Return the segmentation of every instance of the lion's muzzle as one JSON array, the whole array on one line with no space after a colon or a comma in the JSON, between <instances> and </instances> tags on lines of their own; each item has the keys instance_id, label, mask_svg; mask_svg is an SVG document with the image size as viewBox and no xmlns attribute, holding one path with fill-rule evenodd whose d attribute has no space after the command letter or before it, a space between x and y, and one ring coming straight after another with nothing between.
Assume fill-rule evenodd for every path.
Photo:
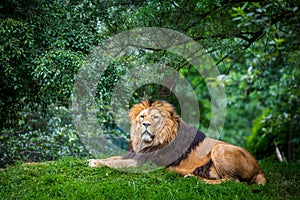
<instances>
[{"instance_id":1,"label":"lion's muzzle","mask_svg":"<svg viewBox=\"0 0 300 200\"><path fill-rule=\"evenodd\" d=\"M153 135L149 132L146 130L146 131L142 133L142 140L147 143L151 142L153 140L154 136L155 135Z\"/></svg>"}]
</instances>

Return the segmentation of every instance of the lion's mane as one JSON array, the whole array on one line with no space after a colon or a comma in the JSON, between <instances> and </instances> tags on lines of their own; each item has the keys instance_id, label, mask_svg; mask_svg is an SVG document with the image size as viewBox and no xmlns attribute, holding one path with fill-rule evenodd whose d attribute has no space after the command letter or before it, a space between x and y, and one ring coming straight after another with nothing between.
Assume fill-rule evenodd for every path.
<instances>
[{"instance_id":1,"label":"lion's mane","mask_svg":"<svg viewBox=\"0 0 300 200\"><path fill-rule=\"evenodd\" d=\"M130 141L129 150L123 158L126 159L132 158L139 161L141 163L152 162L159 166L169 166L176 165L190 153L205 137L203 133L194 128L187 125L177 114L173 106L167 102L163 101L153 101L146 100L132 107L128 115L132 125L131 128L131 137ZM146 144L141 140L140 133L135 132L135 127L138 123L136 119L138 115L142 110L148 109L152 109L154 108L159 110L164 113L165 122L163 125L163 127L154 139L155 141L150 144Z\"/></svg>"}]
</instances>

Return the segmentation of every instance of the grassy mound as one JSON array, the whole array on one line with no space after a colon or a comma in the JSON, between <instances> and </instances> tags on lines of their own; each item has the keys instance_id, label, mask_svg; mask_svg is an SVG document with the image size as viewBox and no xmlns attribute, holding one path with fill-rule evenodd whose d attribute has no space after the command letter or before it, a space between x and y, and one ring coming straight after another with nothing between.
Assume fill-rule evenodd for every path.
<instances>
[{"instance_id":1,"label":"grassy mound","mask_svg":"<svg viewBox=\"0 0 300 200\"><path fill-rule=\"evenodd\" d=\"M68 158L54 162L33 164L20 164L2 169L0 169L0 199L95 199L197 199L300 199L300 163L275 163L268 161L261 161L260 164L267 177L268 182L265 186L253 185L249 185L245 183L236 183L232 181L228 181L219 185L206 185L195 177L185 178L174 172L170 172L164 169L146 173L127 173L105 167L93 169L87 166L87 161Z\"/></svg>"}]
</instances>

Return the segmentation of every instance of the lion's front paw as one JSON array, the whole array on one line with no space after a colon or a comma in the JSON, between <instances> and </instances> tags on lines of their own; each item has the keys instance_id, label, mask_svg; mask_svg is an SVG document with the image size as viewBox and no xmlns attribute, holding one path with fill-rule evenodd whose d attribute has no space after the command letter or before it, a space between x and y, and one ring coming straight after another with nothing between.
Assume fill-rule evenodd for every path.
<instances>
[{"instance_id":1,"label":"lion's front paw","mask_svg":"<svg viewBox=\"0 0 300 200\"><path fill-rule=\"evenodd\" d=\"M195 176L191 174L187 174L183 176L185 177L183 178L187 178Z\"/></svg>"},{"instance_id":2,"label":"lion's front paw","mask_svg":"<svg viewBox=\"0 0 300 200\"><path fill-rule=\"evenodd\" d=\"M90 159L89 161L88 159L89 165L89 167L95 167L104 166L104 164L101 160L97 159Z\"/></svg>"}]
</instances>

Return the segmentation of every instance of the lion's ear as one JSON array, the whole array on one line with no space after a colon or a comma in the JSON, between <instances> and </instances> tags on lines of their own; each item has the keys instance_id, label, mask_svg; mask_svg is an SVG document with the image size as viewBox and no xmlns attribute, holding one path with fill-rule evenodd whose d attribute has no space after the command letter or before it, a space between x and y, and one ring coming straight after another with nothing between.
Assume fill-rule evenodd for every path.
<instances>
[{"instance_id":1,"label":"lion's ear","mask_svg":"<svg viewBox=\"0 0 300 200\"><path fill-rule=\"evenodd\" d=\"M142 101L142 102L133 106L130 110L128 114L129 119L131 123L134 123L136 119L140 112L146 108L148 105L149 107L149 103L146 99L146 101Z\"/></svg>"},{"instance_id":2,"label":"lion's ear","mask_svg":"<svg viewBox=\"0 0 300 200\"><path fill-rule=\"evenodd\" d=\"M173 105L165 101L161 101L163 109L167 112L168 117L172 119L175 122L179 123L180 119L179 115L177 114L175 109Z\"/></svg>"}]
</instances>

